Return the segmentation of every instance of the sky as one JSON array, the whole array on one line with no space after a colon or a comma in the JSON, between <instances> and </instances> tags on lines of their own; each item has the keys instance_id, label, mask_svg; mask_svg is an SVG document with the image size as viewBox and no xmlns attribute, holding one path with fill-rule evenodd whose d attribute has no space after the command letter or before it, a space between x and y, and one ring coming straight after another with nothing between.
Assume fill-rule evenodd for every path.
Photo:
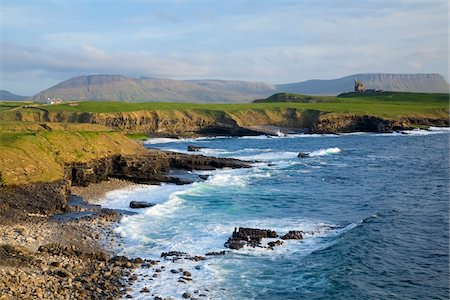
<instances>
[{"instance_id":1,"label":"sky","mask_svg":"<svg viewBox=\"0 0 450 300\"><path fill-rule=\"evenodd\" d=\"M176 79L216 79L262 81L275 84L296 82L312 79L333 79L357 73L439 73L449 80L449 51L448 0L229 0L225 1L199 0L0 0L1 47L0 52L0 88L21 95L30 96L71 77L95 74L118 74L134 77L158 77Z\"/></svg>"}]
</instances>

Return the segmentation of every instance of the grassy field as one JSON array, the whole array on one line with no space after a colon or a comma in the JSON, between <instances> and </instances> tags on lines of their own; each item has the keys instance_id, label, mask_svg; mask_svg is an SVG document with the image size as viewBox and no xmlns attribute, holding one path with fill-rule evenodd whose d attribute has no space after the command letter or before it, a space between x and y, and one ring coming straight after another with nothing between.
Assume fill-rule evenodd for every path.
<instances>
[{"instance_id":1,"label":"grassy field","mask_svg":"<svg viewBox=\"0 0 450 300\"><path fill-rule=\"evenodd\" d=\"M309 109L318 110L324 113L342 113L365 114L383 117L395 118L405 116L424 116L435 115L441 117L449 113L449 94L396 93L386 92L381 94L363 94L365 95L352 94L344 95L340 97L316 97L324 102L316 103L280 102L233 104L205 104L150 102L144 103L106 102L86 102L70 103L55 105L44 105L40 104L28 105L47 110L51 112L89 112L94 113L127 112L136 111L193 110L201 113L228 112L239 112L249 110L254 110L277 111L288 108L294 108L299 111L303 111ZM28 108L20 108L24 103L4 102L0 102L0 112L14 109L22 111L30 109Z\"/></svg>"}]
</instances>

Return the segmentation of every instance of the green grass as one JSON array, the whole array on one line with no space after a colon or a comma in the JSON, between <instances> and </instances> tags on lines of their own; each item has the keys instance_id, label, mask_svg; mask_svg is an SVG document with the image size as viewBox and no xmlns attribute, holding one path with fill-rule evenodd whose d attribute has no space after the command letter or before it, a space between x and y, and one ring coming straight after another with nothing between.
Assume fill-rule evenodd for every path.
<instances>
[{"instance_id":1,"label":"green grass","mask_svg":"<svg viewBox=\"0 0 450 300\"><path fill-rule=\"evenodd\" d=\"M342 99L347 99L351 98L356 99L359 101L369 100L374 101L392 101L421 102L445 102L449 103L449 94L441 93L416 93L394 92L372 93L352 93L345 93L338 96L337 98Z\"/></svg>"},{"instance_id":2,"label":"green grass","mask_svg":"<svg viewBox=\"0 0 450 300\"><path fill-rule=\"evenodd\" d=\"M0 101L0 112L3 111L9 110L15 108L25 105L30 104L26 102L22 102L4 101Z\"/></svg>"},{"instance_id":3,"label":"green grass","mask_svg":"<svg viewBox=\"0 0 450 300\"><path fill-rule=\"evenodd\" d=\"M103 157L107 157L114 154L131 155L142 153L144 148L138 143L129 139L119 132L107 131L100 131L94 126L92 131L74 131L70 126L51 131L43 130L17 132L4 130L0 131L0 172L2 179L1 184L20 184L34 182L46 182L61 179L64 173L64 164L74 162L84 162Z\"/></svg>"},{"instance_id":4,"label":"green grass","mask_svg":"<svg viewBox=\"0 0 450 300\"><path fill-rule=\"evenodd\" d=\"M449 112L449 94L443 94L397 93L388 92L380 94L356 94L338 97L331 97L321 98L326 100L325 102L317 103L279 102L232 104L204 104L182 103L149 102L145 103L105 102L80 102L75 106L70 104L50 105L42 105L39 107L51 111L83 112L100 113L142 111L142 110L151 111L178 110L181 111L191 110L196 111L202 114L214 114L218 112L239 112L248 110L257 111L280 111L281 109L292 108L302 111L309 109L318 110L324 113L348 113L376 115L382 117L397 117L409 115L425 115L436 114L441 117Z\"/></svg>"},{"instance_id":5,"label":"green grass","mask_svg":"<svg viewBox=\"0 0 450 300\"><path fill-rule=\"evenodd\" d=\"M96 102L92 101L54 105L32 105L38 108L47 110L51 112L72 112L107 113L141 111L193 111L203 115L213 116L223 112L230 113L242 113L246 111L273 111L278 112L287 108L293 108L301 112L307 110L316 110L327 113L365 114L391 118L410 116L430 116L445 117L449 112L449 94L411 93L384 92L384 93L367 94L353 93L345 94L338 97L319 97L322 102L311 103L289 102L276 102L229 104L204 104L161 102L130 103L120 102ZM17 103L0 102L0 113L7 113ZM29 111L37 111L27 108L15 108L22 112Z\"/></svg>"}]
</instances>

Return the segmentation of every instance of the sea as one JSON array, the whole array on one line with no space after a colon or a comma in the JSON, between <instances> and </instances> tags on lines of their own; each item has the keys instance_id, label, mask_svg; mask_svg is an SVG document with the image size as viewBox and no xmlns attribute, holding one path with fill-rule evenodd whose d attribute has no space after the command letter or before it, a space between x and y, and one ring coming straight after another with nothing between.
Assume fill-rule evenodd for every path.
<instances>
[{"instance_id":1,"label":"sea","mask_svg":"<svg viewBox=\"0 0 450 300\"><path fill-rule=\"evenodd\" d=\"M295 134L291 135L242 137L220 137L189 139L149 139L144 143L146 147L187 153L188 144L203 147L197 154L219 157L228 157L252 161L252 168L209 171L192 171L189 176L209 175L208 179L185 185L139 186L129 189L111 191L100 201L103 206L116 209L131 210L128 203L133 200L153 202L155 206L139 210L137 214L125 216L115 229L122 239L121 255L162 261L158 266L137 269L138 280L133 284L131 294L134 299L181 299L185 292L198 299L449 299L449 128L431 128L397 133L362 133L319 135ZM280 236L291 230L304 231L303 240L285 240L284 244L270 249L265 246L267 242L278 239L264 239L261 247L230 250L223 246L236 227L244 227L275 230ZM171 251L185 252L192 256L204 256L209 252L225 251L225 255L207 256L207 260L195 261L184 259L171 262L161 258L161 253ZM170 272L181 268L191 273L192 282L179 282L180 274ZM298 152L306 152L310 157L298 158ZM151 293L140 293L145 286ZM157 267L160 272L154 277Z\"/></svg>"}]
</instances>

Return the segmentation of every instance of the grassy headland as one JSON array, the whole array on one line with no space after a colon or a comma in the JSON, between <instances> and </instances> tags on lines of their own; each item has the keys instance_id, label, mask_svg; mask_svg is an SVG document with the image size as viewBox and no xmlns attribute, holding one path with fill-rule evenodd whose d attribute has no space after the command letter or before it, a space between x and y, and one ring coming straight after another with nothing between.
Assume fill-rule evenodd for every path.
<instances>
[{"instance_id":1,"label":"grassy headland","mask_svg":"<svg viewBox=\"0 0 450 300\"><path fill-rule=\"evenodd\" d=\"M136 142L130 140L119 132L114 132L104 126L89 124L70 124L48 123L44 124L16 122L12 123L0 123L0 179L2 184L22 184L36 182L48 182L57 180L62 178L64 174L64 164L75 162L83 162L116 154L136 154L142 152L142 146Z\"/></svg>"},{"instance_id":2,"label":"grassy headland","mask_svg":"<svg viewBox=\"0 0 450 300\"><path fill-rule=\"evenodd\" d=\"M324 113L343 113L368 114L376 116L393 118L405 116L430 115L441 116L443 111L448 113L449 107L449 94L415 93L383 92L385 93L353 93L343 94L337 97L311 96L292 94L277 94L256 103L232 104L207 104L156 102L135 103L113 102L79 102L54 105L34 104L25 105L20 102L0 102L0 111L7 114L12 110L18 112L32 112L36 110L65 113L105 113L147 111L195 111L199 113L218 112L267 111L277 111L288 108L292 108L302 111L309 109L319 110ZM0 115L1 120L6 117Z\"/></svg>"},{"instance_id":3,"label":"grassy headland","mask_svg":"<svg viewBox=\"0 0 450 300\"><path fill-rule=\"evenodd\" d=\"M0 103L0 121L83 123L100 124L127 134L145 134L194 135L204 129L220 126L230 128L265 126L274 126L306 129L313 132L358 130L358 126L354 127L343 126L334 128L330 123L340 119L356 119L366 116L393 123L395 128L448 124L449 108L449 94L431 94L383 92L385 93L350 93L335 97L310 96L290 94L277 94L257 103L235 104L208 104L147 102L147 103L99 102L79 102L54 105L14 103ZM328 124L325 130L320 125L324 122Z\"/></svg>"},{"instance_id":4,"label":"grassy headland","mask_svg":"<svg viewBox=\"0 0 450 300\"><path fill-rule=\"evenodd\" d=\"M234 104L150 103L96 102L80 102L52 105L17 102L0 102L0 169L2 182L9 184L54 180L63 176L63 164L78 161L85 161L114 154L132 154L141 151L142 147L121 133L127 133L129 137L140 138L150 134L183 135L197 135L210 129L225 128L229 134L235 132L239 133L240 129L261 126L274 126L307 129L311 132L375 131L434 125L448 125L449 113L449 94L386 93L366 94L350 93L335 97L321 97L287 94L278 94L256 103Z\"/></svg>"}]
</instances>

